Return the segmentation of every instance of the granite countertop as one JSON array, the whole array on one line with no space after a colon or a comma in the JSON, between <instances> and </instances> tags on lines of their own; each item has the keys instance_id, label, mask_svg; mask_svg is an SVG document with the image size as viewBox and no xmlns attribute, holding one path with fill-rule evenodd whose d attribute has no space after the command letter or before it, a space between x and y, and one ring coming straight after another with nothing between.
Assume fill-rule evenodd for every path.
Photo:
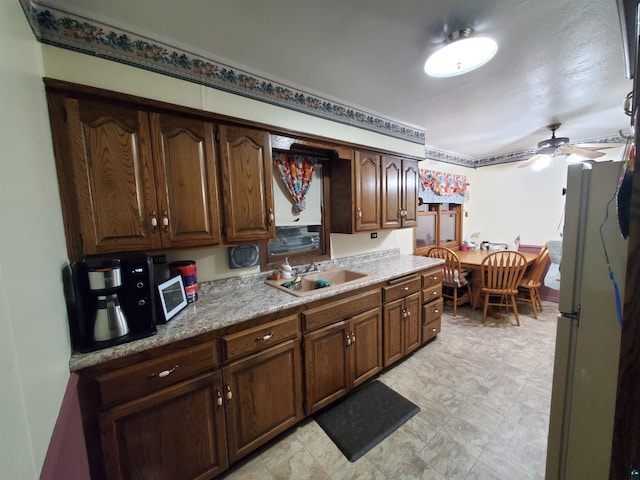
<instances>
[{"instance_id":1,"label":"granite countertop","mask_svg":"<svg viewBox=\"0 0 640 480\"><path fill-rule=\"evenodd\" d=\"M320 289L316 293L302 297L298 297L263 283L270 273L263 273L249 276L210 282L199 284L199 301L189 305L167 324L157 325L157 335L88 353L73 352L69 364L71 372L77 370L209 332L221 329L248 320L298 306L313 301L378 283L400 276L413 273L441 263L440 259L409 255L399 255L396 249L387 251L344 258L318 264L321 271L337 268L347 268L370 275L361 280L326 290Z\"/></svg>"}]
</instances>

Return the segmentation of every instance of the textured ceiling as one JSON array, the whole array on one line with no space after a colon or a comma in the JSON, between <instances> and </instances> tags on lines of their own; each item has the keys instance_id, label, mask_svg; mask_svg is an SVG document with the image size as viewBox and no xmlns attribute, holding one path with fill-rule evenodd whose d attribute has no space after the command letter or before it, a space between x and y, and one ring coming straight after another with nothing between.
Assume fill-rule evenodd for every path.
<instances>
[{"instance_id":1,"label":"textured ceiling","mask_svg":"<svg viewBox=\"0 0 640 480\"><path fill-rule=\"evenodd\" d=\"M214 0L51 0L39 2L136 33L356 107L426 129L426 145L471 158L529 150L549 136L546 124L562 121L558 136L570 136L572 142L613 136L620 130L629 131L629 120L621 106L633 83L625 77L622 37L615 0ZM442 44L447 33L469 26L481 34L494 36L500 47L494 60L474 72L458 77L436 79L424 75L423 66L428 54Z\"/></svg>"}]
</instances>

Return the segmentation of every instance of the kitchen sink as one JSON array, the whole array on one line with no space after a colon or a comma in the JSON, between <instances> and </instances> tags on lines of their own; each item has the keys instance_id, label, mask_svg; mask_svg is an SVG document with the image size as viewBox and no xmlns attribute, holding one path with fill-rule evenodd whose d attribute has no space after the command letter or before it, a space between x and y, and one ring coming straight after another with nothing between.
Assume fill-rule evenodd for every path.
<instances>
[{"instance_id":1,"label":"kitchen sink","mask_svg":"<svg viewBox=\"0 0 640 480\"><path fill-rule=\"evenodd\" d=\"M271 280L265 281L269 285L296 296L305 296L317 293L321 290L331 289L365 279L371 275L355 271L344 269L336 269L322 272L318 272L296 276L291 279Z\"/></svg>"}]
</instances>

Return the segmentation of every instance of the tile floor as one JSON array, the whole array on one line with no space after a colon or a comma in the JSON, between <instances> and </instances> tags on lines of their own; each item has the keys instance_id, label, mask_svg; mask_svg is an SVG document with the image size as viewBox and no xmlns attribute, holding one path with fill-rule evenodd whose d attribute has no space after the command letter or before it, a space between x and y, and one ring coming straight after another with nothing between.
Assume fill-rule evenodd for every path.
<instances>
[{"instance_id":1,"label":"tile floor","mask_svg":"<svg viewBox=\"0 0 640 480\"><path fill-rule=\"evenodd\" d=\"M442 332L435 340L379 376L380 380L417 404L420 412L356 462L350 463L312 419L307 419L232 468L223 478L230 480L310 479L319 480L363 479L388 480L404 479L465 480L512 480L544 479L557 309L557 303L544 303L544 311L534 320L529 305L521 305L521 328L511 324L513 313L505 314L502 320L481 321L481 310L471 311L469 307L459 307L457 317L447 314L452 309L446 308L442 320Z\"/></svg>"}]
</instances>

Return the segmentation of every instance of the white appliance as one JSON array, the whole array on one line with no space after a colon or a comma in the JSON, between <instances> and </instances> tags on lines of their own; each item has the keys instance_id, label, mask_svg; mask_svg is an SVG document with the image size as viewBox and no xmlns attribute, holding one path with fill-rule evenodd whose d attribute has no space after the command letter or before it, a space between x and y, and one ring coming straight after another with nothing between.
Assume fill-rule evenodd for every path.
<instances>
[{"instance_id":1,"label":"white appliance","mask_svg":"<svg viewBox=\"0 0 640 480\"><path fill-rule=\"evenodd\" d=\"M622 162L572 164L568 168L565 219L560 270L560 294L550 419L546 474L546 480L581 480L609 478L609 471L614 419L621 332L618 315L614 285L610 276L607 260L618 286L620 299L624 298L624 279L626 268L627 244L618 227L616 200L617 187L623 166Z\"/></svg>"}]
</instances>

